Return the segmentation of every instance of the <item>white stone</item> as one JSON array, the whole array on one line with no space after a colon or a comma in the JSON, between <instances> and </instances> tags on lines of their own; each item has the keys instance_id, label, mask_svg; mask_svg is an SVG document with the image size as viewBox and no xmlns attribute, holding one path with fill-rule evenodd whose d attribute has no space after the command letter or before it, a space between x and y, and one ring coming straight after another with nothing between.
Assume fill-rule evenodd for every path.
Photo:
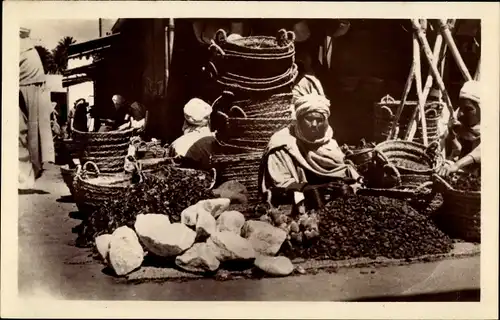
<instances>
[{"instance_id":1,"label":"white stone","mask_svg":"<svg viewBox=\"0 0 500 320\"><path fill-rule=\"evenodd\" d=\"M245 239L241 237L241 236L229 231L224 231L222 232L216 232L207 240L207 244L209 248L213 251L218 260L222 262L232 260L244 260L255 259L256 253L251 244Z\"/></svg>"},{"instance_id":2,"label":"white stone","mask_svg":"<svg viewBox=\"0 0 500 320\"><path fill-rule=\"evenodd\" d=\"M191 247L195 241L196 233L182 223L174 223L170 224L158 225L157 227L153 226L145 230L141 230L138 234L145 247L149 252L162 257L167 257L176 256L182 253Z\"/></svg>"},{"instance_id":3,"label":"white stone","mask_svg":"<svg viewBox=\"0 0 500 320\"><path fill-rule=\"evenodd\" d=\"M221 214L217 220L217 231L230 231L234 233L239 235L241 234L241 230L245 222L245 218L243 214L237 211L226 211Z\"/></svg>"},{"instance_id":4,"label":"white stone","mask_svg":"<svg viewBox=\"0 0 500 320\"><path fill-rule=\"evenodd\" d=\"M206 211L212 214L213 217L217 219L220 214L228 209L230 205L231 201L230 199L226 198L218 198L216 199L203 200L198 203L198 205L199 205Z\"/></svg>"},{"instance_id":5,"label":"white stone","mask_svg":"<svg viewBox=\"0 0 500 320\"><path fill-rule=\"evenodd\" d=\"M263 256L259 256L254 260L254 265L258 268L262 270L270 275L277 276L287 276L293 272L294 267L291 261L286 257L281 256L275 257Z\"/></svg>"},{"instance_id":6,"label":"white stone","mask_svg":"<svg viewBox=\"0 0 500 320\"><path fill-rule=\"evenodd\" d=\"M185 270L191 272L201 273L204 272L212 272L216 271L220 267L220 263L212 249L205 243L196 243L181 256L177 256L175 260L176 265Z\"/></svg>"},{"instance_id":7,"label":"white stone","mask_svg":"<svg viewBox=\"0 0 500 320\"><path fill-rule=\"evenodd\" d=\"M196 226L196 232L197 240L203 241L205 240L212 234L216 231L216 221L214 217L208 212L204 211L200 211L197 221Z\"/></svg>"},{"instance_id":8,"label":"white stone","mask_svg":"<svg viewBox=\"0 0 500 320\"><path fill-rule=\"evenodd\" d=\"M109 253L110 244L112 237L112 235L108 234L104 234L95 238L95 242L96 248L99 253L101 257L104 261L107 261Z\"/></svg>"},{"instance_id":9,"label":"white stone","mask_svg":"<svg viewBox=\"0 0 500 320\"><path fill-rule=\"evenodd\" d=\"M168 216L160 214L141 214L136 217L136 221L134 225L134 228L141 241L143 236L147 236L155 234L156 232L160 233L164 230L171 224Z\"/></svg>"},{"instance_id":10,"label":"white stone","mask_svg":"<svg viewBox=\"0 0 500 320\"><path fill-rule=\"evenodd\" d=\"M245 222L242 231L242 236L249 240L256 252L264 255L273 256L278 252L287 237L287 232L279 228L277 228L268 223L263 221L250 220Z\"/></svg>"},{"instance_id":11,"label":"white stone","mask_svg":"<svg viewBox=\"0 0 500 320\"><path fill-rule=\"evenodd\" d=\"M109 263L110 265L118 276L123 276L135 270L141 266L144 256L144 252L137 236L133 230L125 226L116 229L112 236L109 247Z\"/></svg>"}]
</instances>

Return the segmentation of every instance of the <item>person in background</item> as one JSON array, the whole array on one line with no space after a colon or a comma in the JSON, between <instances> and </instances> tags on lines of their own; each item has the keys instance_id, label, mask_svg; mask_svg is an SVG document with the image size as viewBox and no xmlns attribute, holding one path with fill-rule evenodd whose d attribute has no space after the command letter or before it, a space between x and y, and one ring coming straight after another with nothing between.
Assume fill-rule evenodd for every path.
<instances>
[{"instance_id":1,"label":"person in background","mask_svg":"<svg viewBox=\"0 0 500 320\"><path fill-rule=\"evenodd\" d=\"M179 157L183 159L183 165L196 169L209 170L211 166L210 161L210 157L212 153L215 142L215 138L213 133L210 128L210 116L212 111L212 107L204 101L198 98L193 98L184 106L184 115L185 119L183 127L183 135L175 140L169 147L169 156L175 157Z\"/></svg>"},{"instance_id":2,"label":"person in background","mask_svg":"<svg viewBox=\"0 0 500 320\"><path fill-rule=\"evenodd\" d=\"M128 102L122 95L113 95L112 100L116 111L113 125L115 130L122 130L126 129L130 127L130 122L132 123L132 127L137 128L144 128L147 116L147 111L144 105L136 101L132 103Z\"/></svg>"},{"instance_id":3,"label":"person in background","mask_svg":"<svg viewBox=\"0 0 500 320\"><path fill-rule=\"evenodd\" d=\"M68 112L69 127L71 131L75 130L83 132L87 132L91 130L89 130L89 121L88 116L90 107L86 100L82 98L76 100L72 109Z\"/></svg>"},{"instance_id":4,"label":"person in background","mask_svg":"<svg viewBox=\"0 0 500 320\"><path fill-rule=\"evenodd\" d=\"M450 128L448 139L455 141L455 145L460 146L458 161L450 161L441 168L438 173L442 176L447 176L460 170L466 169L472 172L477 172L480 167L481 160L480 147L480 84L476 81L468 81L463 86L459 95L459 107L457 117L458 122Z\"/></svg>"},{"instance_id":5,"label":"person in background","mask_svg":"<svg viewBox=\"0 0 500 320\"><path fill-rule=\"evenodd\" d=\"M41 60L34 46L28 38L21 37L21 45L19 67L20 72L19 83L19 164L18 189L23 190L32 189L35 184L35 180L42 176L43 168L43 164L49 162L53 163L55 160L55 155L50 116L52 109L49 93L45 88L46 78Z\"/></svg>"},{"instance_id":6,"label":"person in background","mask_svg":"<svg viewBox=\"0 0 500 320\"><path fill-rule=\"evenodd\" d=\"M262 193L272 192L274 188L285 189L292 192L294 204L301 209L305 198L304 193L309 186L325 184L334 180L345 178L359 179L359 175L353 167L344 163L344 155L333 136L333 130L327 121L330 115L330 102L324 95L321 85L314 77L305 77L294 89L295 121L288 127L279 131L272 136L264 155L259 182Z\"/></svg>"}]
</instances>

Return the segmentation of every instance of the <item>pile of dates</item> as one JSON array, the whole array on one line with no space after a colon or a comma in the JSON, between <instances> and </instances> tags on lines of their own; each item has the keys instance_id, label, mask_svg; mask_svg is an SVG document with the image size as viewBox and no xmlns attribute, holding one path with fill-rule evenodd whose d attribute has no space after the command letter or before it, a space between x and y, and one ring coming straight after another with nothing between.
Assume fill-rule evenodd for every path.
<instances>
[{"instance_id":1,"label":"pile of dates","mask_svg":"<svg viewBox=\"0 0 500 320\"><path fill-rule=\"evenodd\" d=\"M481 191L481 179L480 175L464 172L460 172L462 173L453 174L448 177L447 181L454 189L464 191L472 191L474 192Z\"/></svg>"},{"instance_id":2,"label":"pile of dates","mask_svg":"<svg viewBox=\"0 0 500 320\"><path fill-rule=\"evenodd\" d=\"M380 257L396 259L411 258L426 255L448 253L452 248L452 240L435 226L431 218L416 211L404 201L382 197L360 196L353 196L336 199L327 203L325 207L315 213L320 221L318 227L319 237L300 246L282 246L282 252L290 258L323 259L341 260L364 257L373 259Z\"/></svg>"}]
</instances>

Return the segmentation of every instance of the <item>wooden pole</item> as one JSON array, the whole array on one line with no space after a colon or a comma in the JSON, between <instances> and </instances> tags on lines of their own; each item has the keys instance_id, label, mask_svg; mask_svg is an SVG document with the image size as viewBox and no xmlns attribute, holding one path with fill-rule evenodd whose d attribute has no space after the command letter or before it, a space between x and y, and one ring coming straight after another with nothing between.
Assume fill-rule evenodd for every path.
<instances>
[{"instance_id":1,"label":"wooden pole","mask_svg":"<svg viewBox=\"0 0 500 320\"><path fill-rule=\"evenodd\" d=\"M433 76L443 94L446 104L450 111L450 114L453 114L453 109L451 100L447 91L445 87L444 83L436 66L433 62L432 52L429 45L428 41L422 33L417 33L417 36L421 44L425 54L425 56L428 62ZM418 22L415 26L415 21L413 19L412 22L417 29L419 27ZM450 120L454 120L454 115L452 115Z\"/></svg>"},{"instance_id":2,"label":"wooden pole","mask_svg":"<svg viewBox=\"0 0 500 320\"><path fill-rule=\"evenodd\" d=\"M415 132L413 130L416 120L418 120L418 111L421 109L419 105L419 108L414 110L411 119L408 129L405 135L405 140L413 140ZM436 41L434 45L433 56L433 63L437 66L440 56L442 45L442 37L439 33L436 38ZM429 70L424 89L422 94L422 98L424 106L426 102L431 88L432 88L433 80L432 74ZM420 113L420 117L424 114ZM423 131L423 126L422 129ZM420 100L419 103L420 104Z\"/></svg>"},{"instance_id":3,"label":"wooden pole","mask_svg":"<svg viewBox=\"0 0 500 320\"><path fill-rule=\"evenodd\" d=\"M464 62L454 41L449 28L448 21L443 19L439 19L440 28L440 32L443 36L452 53L453 56L458 65L460 70L466 81L473 80L468 69Z\"/></svg>"},{"instance_id":4,"label":"wooden pole","mask_svg":"<svg viewBox=\"0 0 500 320\"><path fill-rule=\"evenodd\" d=\"M408 77L406 81L403 93L400 104L397 109L395 117L392 123L391 129L389 134L387 140L394 139L396 138L396 129L403 110L413 83L415 70L415 64L413 60Z\"/></svg>"},{"instance_id":5,"label":"wooden pole","mask_svg":"<svg viewBox=\"0 0 500 320\"><path fill-rule=\"evenodd\" d=\"M423 143L426 147L428 145L427 132L425 113L424 106L425 102L422 90L422 76L421 67L420 44L414 30L413 36L415 61L416 65L415 70L415 81L418 100L418 110L420 114L420 118L421 122ZM425 29L422 27L417 31L425 33ZM413 138L411 136L411 141ZM412 122L414 121L412 118ZM411 133L411 131L407 131Z\"/></svg>"}]
</instances>

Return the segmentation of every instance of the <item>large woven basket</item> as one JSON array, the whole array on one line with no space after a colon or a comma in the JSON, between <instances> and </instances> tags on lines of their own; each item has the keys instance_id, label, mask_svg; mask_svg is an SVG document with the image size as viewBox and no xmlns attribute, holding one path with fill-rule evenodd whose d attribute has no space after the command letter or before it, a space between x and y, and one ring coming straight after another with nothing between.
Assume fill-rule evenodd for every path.
<instances>
[{"instance_id":1,"label":"large woven basket","mask_svg":"<svg viewBox=\"0 0 500 320\"><path fill-rule=\"evenodd\" d=\"M68 188L70 192L71 195L74 195L74 184L77 171L77 168L72 169L67 165L65 165L60 167L60 171L64 182Z\"/></svg>"},{"instance_id":2,"label":"large woven basket","mask_svg":"<svg viewBox=\"0 0 500 320\"><path fill-rule=\"evenodd\" d=\"M235 180L241 183L247 188L249 201L252 202L259 201L260 199L258 184L260 165L262 160L263 152L252 152L254 153L232 154L216 154L212 156L212 165L216 168L220 183L228 181Z\"/></svg>"},{"instance_id":3,"label":"large woven basket","mask_svg":"<svg viewBox=\"0 0 500 320\"><path fill-rule=\"evenodd\" d=\"M129 143L130 139L136 130L134 128L130 128L122 131L98 132L84 132L73 129L73 136L74 140L85 148L89 146L98 146L105 145L120 144Z\"/></svg>"},{"instance_id":4,"label":"large woven basket","mask_svg":"<svg viewBox=\"0 0 500 320\"><path fill-rule=\"evenodd\" d=\"M114 174L106 173L102 173L96 164L92 162L88 162L79 168L76 174L74 188L75 194L74 194L77 205L80 210L85 212L89 212L99 207L106 201L123 198L126 194L128 190L132 185L132 175L124 173Z\"/></svg>"},{"instance_id":5,"label":"large woven basket","mask_svg":"<svg viewBox=\"0 0 500 320\"><path fill-rule=\"evenodd\" d=\"M100 172L107 173L117 173L123 171L125 163L126 154L122 156L110 157L82 157L80 160L82 165L88 162L92 162L96 164L99 168Z\"/></svg>"},{"instance_id":6,"label":"large woven basket","mask_svg":"<svg viewBox=\"0 0 500 320\"><path fill-rule=\"evenodd\" d=\"M107 158L112 157L116 157L125 156L128 151L129 143L119 143L121 144L98 145L93 145L85 146L82 151L82 157Z\"/></svg>"},{"instance_id":7,"label":"large woven basket","mask_svg":"<svg viewBox=\"0 0 500 320\"><path fill-rule=\"evenodd\" d=\"M443 158L439 151L439 146L436 142L426 147L418 143L401 140L388 140L377 145L374 149L376 160L393 171L394 175L398 180L396 186L416 187L426 182L431 181L434 173L443 163Z\"/></svg>"},{"instance_id":8,"label":"large woven basket","mask_svg":"<svg viewBox=\"0 0 500 320\"><path fill-rule=\"evenodd\" d=\"M224 141L229 138L235 137L249 139L268 139L276 132L288 126L292 121L292 117L276 118L232 118L220 111L216 111L219 118L217 130Z\"/></svg>"},{"instance_id":9,"label":"large woven basket","mask_svg":"<svg viewBox=\"0 0 500 320\"><path fill-rule=\"evenodd\" d=\"M284 74L291 67L294 62L295 54L294 42L295 34L284 30L279 31L277 37L256 36L244 37L234 40L228 41L226 31L220 30L216 33L215 40L210 47L210 50L213 54L211 60L214 66L218 69L220 74L231 74L251 78L270 78Z\"/></svg>"},{"instance_id":10,"label":"large woven basket","mask_svg":"<svg viewBox=\"0 0 500 320\"><path fill-rule=\"evenodd\" d=\"M380 142L384 141L388 138L397 110L401 103L401 101L397 101L388 95L381 99L381 101L374 104L374 138L376 142ZM402 134L407 130L414 110L417 106L417 101L406 101L397 127L399 133L396 137L402 137Z\"/></svg>"},{"instance_id":11,"label":"large woven basket","mask_svg":"<svg viewBox=\"0 0 500 320\"><path fill-rule=\"evenodd\" d=\"M440 217L436 217L440 220L443 229L451 235L467 241L476 242L481 242L481 191L463 191L454 189L447 181L437 175L434 175L436 189L443 193L443 204L442 211L439 213Z\"/></svg>"},{"instance_id":12,"label":"large woven basket","mask_svg":"<svg viewBox=\"0 0 500 320\"><path fill-rule=\"evenodd\" d=\"M263 99L255 99L232 102L232 106L228 113L231 116L238 116L246 118L263 118L267 117L274 118L281 118L292 117L293 109L293 105L292 100L294 96L290 93L271 95L270 97Z\"/></svg>"}]
</instances>

